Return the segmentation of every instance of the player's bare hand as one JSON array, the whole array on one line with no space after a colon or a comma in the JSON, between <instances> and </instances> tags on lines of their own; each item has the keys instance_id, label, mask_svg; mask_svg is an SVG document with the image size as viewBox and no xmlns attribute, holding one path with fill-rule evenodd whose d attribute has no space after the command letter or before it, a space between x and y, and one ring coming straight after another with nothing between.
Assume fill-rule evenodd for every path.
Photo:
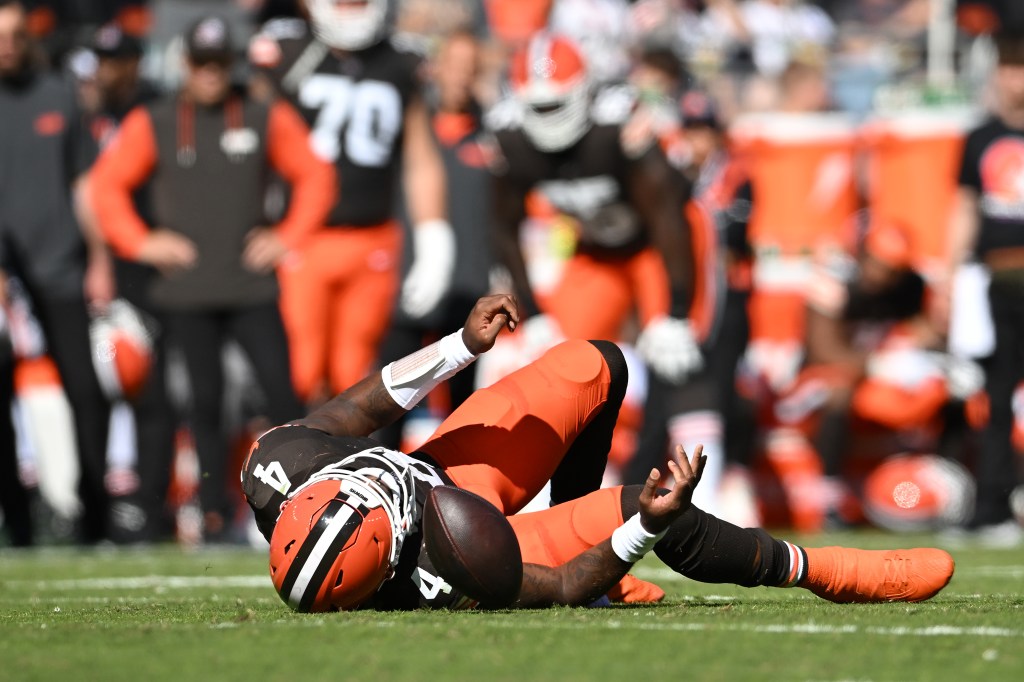
<instances>
[{"instance_id":1,"label":"player's bare hand","mask_svg":"<svg viewBox=\"0 0 1024 682\"><path fill-rule=\"evenodd\" d=\"M482 297L478 300L466 321L463 332L463 340L468 350L475 354L486 352L492 348L498 335L503 328L513 331L517 328L520 318L518 302L514 296L505 294Z\"/></svg>"},{"instance_id":2,"label":"player's bare hand","mask_svg":"<svg viewBox=\"0 0 1024 682\"><path fill-rule=\"evenodd\" d=\"M168 229L159 228L151 231L137 254L137 259L149 264L166 273L189 269L195 266L198 259L198 251L194 243L183 235Z\"/></svg>"},{"instance_id":3,"label":"player's bare hand","mask_svg":"<svg viewBox=\"0 0 1024 682\"><path fill-rule=\"evenodd\" d=\"M668 468L674 480L673 489L664 495L659 496L658 491L661 474L656 468L652 470L639 497L639 511L643 528L654 535L668 528L671 523L690 507L693 492L700 480L706 461L702 445L697 445L693 455L690 459L682 446L678 444L674 458L669 459Z\"/></svg>"},{"instance_id":4,"label":"player's bare hand","mask_svg":"<svg viewBox=\"0 0 1024 682\"><path fill-rule=\"evenodd\" d=\"M267 273L275 269L288 254L288 249L277 233L272 229L264 227L253 228L247 235L245 247L242 256L242 262L246 268L254 272Z\"/></svg>"}]
</instances>

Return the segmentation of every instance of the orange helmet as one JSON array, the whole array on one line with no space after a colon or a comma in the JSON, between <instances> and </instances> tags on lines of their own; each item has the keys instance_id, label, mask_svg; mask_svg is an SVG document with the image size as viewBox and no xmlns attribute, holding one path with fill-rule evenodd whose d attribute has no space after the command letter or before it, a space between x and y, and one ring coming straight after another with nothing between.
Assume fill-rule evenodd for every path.
<instances>
[{"instance_id":1,"label":"orange helmet","mask_svg":"<svg viewBox=\"0 0 1024 682\"><path fill-rule=\"evenodd\" d=\"M526 46L513 56L509 77L513 91L523 108L522 126L524 131L536 147L543 151L557 151L568 148L582 137L589 127L589 87L585 62L578 48L567 39L542 32L535 35Z\"/></svg>"},{"instance_id":2,"label":"orange helmet","mask_svg":"<svg viewBox=\"0 0 1024 682\"><path fill-rule=\"evenodd\" d=\"M317 473L284 503L270 542L270 573L278 595L295 610L309 612L355 609L368 600L393 573L404 539L412 526L415 505L411 470L372 450L352 456Z\"/></svg>"},{"instance_id":3,"label":"orange helmet","mask_svg":"<svg viewBox=\"0 0 1024 682\"><path fill-rule=\"evenodd\" d=\"M975 485L972 477L963 466L951 460L932 455L899 455L886 460L870 473L864 483L864 512L869 521L882 528L903 532L933 530L964 523L974 508Z\"/></svg>"},{"instance_id":4,"label":"orange helmet","mask_svg":"<svg viewBox=\"0 0 1024 682\"><path fill-rule=\"evenodd\" d=\"M95 369L100 383L106 395L112 399L133 398L139 394L147 381L153 360L152 334L142 313L131 304L121 298L110 303L106 311L93 317L90 324L90 331Z\"/></svg>"}]
</instances>

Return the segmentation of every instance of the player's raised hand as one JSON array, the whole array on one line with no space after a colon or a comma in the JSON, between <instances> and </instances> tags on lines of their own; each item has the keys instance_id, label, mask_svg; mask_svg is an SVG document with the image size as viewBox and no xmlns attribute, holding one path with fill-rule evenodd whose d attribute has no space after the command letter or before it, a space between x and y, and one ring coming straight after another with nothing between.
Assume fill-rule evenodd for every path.
<instances>
[{"instance_id":1,"label":"player's raised hand","mask_svg":"<svg viewBox=\"0 0 1024 682\"><path fill-rule=\"evenodd\" d=\"M520 319L518 303L514 296L505 294L487 296L480 298L469 315L463 329L463 340L468 350L475 354L483 353L492 348L501 329L507 327L511 332L517 328Z\"/></svg>"},{"instance_id":2,"label":"player's raised hand","mask_svg":"<svg viewBox=\"0 0 1024 682\"><path fill-rule=\"evenodd\" d=\"M657 469L652 470L639 497L639 511L642 525L649 533L656 534L664 530L690 506L693 492L700 480L706 460L702 445L697 445L693 455L689 460L687 454L681 445L677 445L675 457L669 460L668 467L674 479L674 487L667 494L659 496L658 489L661 476Z\"/></svg>"}]
</instances>

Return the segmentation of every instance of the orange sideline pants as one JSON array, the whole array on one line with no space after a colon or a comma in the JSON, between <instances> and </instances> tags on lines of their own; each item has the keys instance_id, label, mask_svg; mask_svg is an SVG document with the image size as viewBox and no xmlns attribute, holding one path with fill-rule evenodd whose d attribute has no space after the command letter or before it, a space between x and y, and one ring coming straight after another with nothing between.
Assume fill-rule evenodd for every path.
<instances>
[{"instance_id":1,"label":"orange sideline pants","mask_svg":"<svg viewBox=\"0 0 1024 682\"><path fill-rule=\"evenodd\" d=\"M338 393L356 383L369 373L389 324L398 288L402 234L398 223L391 222L379 226L355 228L329 228L316 232L296 255L279 270L282 316L288 333L293 380L297 394L304 400L309 400L325 388Z\"/></svg>"}]
</instances>

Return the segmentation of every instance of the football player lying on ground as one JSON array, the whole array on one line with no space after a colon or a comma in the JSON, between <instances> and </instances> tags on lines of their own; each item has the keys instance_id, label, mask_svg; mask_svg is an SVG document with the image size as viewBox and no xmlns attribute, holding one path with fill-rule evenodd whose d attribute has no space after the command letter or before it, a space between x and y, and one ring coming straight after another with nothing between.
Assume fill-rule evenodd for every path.
<instances>
[{"instance_id":1,"label":"football player lying on ground","mask_svg":"<svg viewBox=\"0 0 1024 682\"><path fill-rule=\"evenodd\" d=\"M419 450L409 455L386 449L367 436L412 407L434 387L491 348L502 327L514 331L521 321L515 298L501 295L480 298L462 329L364 379L305 418L268 431L254 444L242 470L242 487L261 531L270 541L270 571L278 594L296 610L464 608L476 605L533 607L554 604L583 605L607 592L611 599L655 602L665 594L646 582L636 594L624 593L618 579L651 548L671 569L697 581L748 586L802 587L827 600L838 602L920 601L934 596L949 582L954 568L951 556L938 549L871 551L840 547L804 548L776 539L761 529L740 529L688 504L702 467L699 449L690 463L682 455L670 470L677 486L662 500L655 500L656 473L644 485L598 489L627 376L622 354L610 342L573 340L562 343L531 364L469 397ZM487 571L489 533L479 535L479 557L472 547L453 545L460 557L431 555L424 541L424 506L437 486L454 486L483 497L507 518L522 554L514 557L521 585L502 599L489 599L486 585L479 594L468 594L453 583L466 584L450 568L462 559L464 572ZM551 509L516 515L551 479ZM496 579L510 573L497 561L491 568ZM446 519L449 528L474 519Z\"/></svg>"}]
</instances>

